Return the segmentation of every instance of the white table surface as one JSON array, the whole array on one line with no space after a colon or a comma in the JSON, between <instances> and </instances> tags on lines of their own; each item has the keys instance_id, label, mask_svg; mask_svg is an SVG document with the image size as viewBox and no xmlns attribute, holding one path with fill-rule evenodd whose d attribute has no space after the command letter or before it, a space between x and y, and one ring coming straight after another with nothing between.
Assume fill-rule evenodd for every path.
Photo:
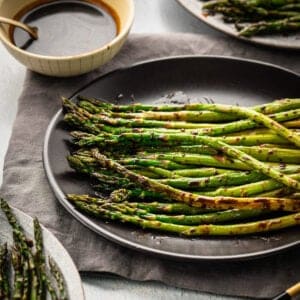
<instances>
[{"instance_id":1,"label":"white table surface","mask_svg":"<svg viewBox=\"0 0 300 300\"><path fill-rule=\"evenodd\" d=\"M94 275L82 276L87 300L107 299L130 300L158 300L169 299L196 300L239 299L212 295L170 287L163 284L152 282L140 283L122 279L109 278L100 274ZM179 32L208 33L217 36L222 34L210 28L190 15L174 0L135 0L136 8L136 17L132 32ZM26 69L9 55L0 43L0 135L1 139L0 148L0 185L2 181L2 173L4 157L8 144L11 133L12 125L15 118L17 107L17 100L21 93Z\"/></svg>"}]
</instances>

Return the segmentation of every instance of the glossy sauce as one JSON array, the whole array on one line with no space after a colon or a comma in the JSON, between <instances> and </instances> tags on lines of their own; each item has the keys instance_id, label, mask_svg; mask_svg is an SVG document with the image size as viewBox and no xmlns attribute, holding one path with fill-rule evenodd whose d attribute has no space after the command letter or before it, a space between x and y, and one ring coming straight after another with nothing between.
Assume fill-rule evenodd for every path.
<instances>
[{"instance_id":1,"label":"glossy sauce","mask_svg":"<svg viewBox=\"0 0 300 300\"><path fill-rule=\"evenodd\" d=\"M15 28L12 33L12 39L16 46L27 51L40 55L55 56L66 56L82 54L99 48L107 44L114 39L118 32L118 25L110 9L94 1L90 3L86 1L70 0L62 0L58 1L53 1L42 4L39 2L27 12L18 14L20 15L15 18L27 24L38 28L39 39L34 41L21 29Z\"/></svg>"}]
</instances>

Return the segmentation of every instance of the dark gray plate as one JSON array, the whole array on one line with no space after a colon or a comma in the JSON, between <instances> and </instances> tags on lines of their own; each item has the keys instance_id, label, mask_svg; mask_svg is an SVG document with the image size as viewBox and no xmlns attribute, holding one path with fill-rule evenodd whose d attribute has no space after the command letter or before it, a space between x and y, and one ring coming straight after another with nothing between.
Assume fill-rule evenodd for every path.
<instances>
[{"instance_id":1,"label":"dark gray plate","mask_svg":"<svg viewBox=\"0 0 300 300\"><path fill-rule=\"evenodd\" d=\"M300 77L296 74L272 65L246 60L221 57L193 57L179 57L150 61L112 72L97 79L76 93L88 96L112 100L121 93L125 96L121 103L128 103L132 94L138 102L150 103L164 95L178 91L182 91L191 98L198 98L209 97L220 103L227 103L245 105L255 105L265 103L274 99L299 96ZM269 234L241 237L203 237L190 239L161 233L142 230L126 224L108 223L88 217L75 210L65 199L64 194L69 193L88 193L92 191L88 183L70 169L65 158L69 151L68 145L69 135L62 120L63 116L60 110L54 117L50 124L46 134L44 149L44 164L48 178L53 190L61 204L76 218L85 225L101 235L122 245L146 252L165 256L177 259L212 259L217 260L251 258L276 252L299 244L300 227Z\"/></svg>"},{"instance_id":2,"label":"dark gray plate","mask_svg":"<svg viewBox=\"0 0 300 300\"><path fill-rule=\"evenodd\" d=\"M233 24L224 23L220 15L210 16L204 16L202 13L202 7L205 2L198 0L177 0L185 9L191 13L196 17L209 25L214 28L225 33L240 39L246 41L267 46L272 46L272 47L289 49L300 50L300 32L288 34L288 35L279 34L271 35L258 36L250 38L246 38L239 36Z\"/></svg>"},{"instance_id":3,"label":"dark gray plate","mask_svg":"<svg viewBox=\"0 0 300 300\"><path fill-rule=\"evenodd\" d=\"M42 226L43 233L44 245L46 257L51 256L59 267L64 277L68 293L69 299L72 300L83 300L85 299L80 277L78 272L71 258L67 252L58 240L54 236L50 231L43 227ZM14 244L13 243L12 232L10 225L9 225L3 212L0 209L0 245L6 242L10 245ZM29 216L17 209L13 208L13 212L16 216L24 230L26 234L30 239L34 239L33 228L33 219Z\"/></svg>"}]
</instances>

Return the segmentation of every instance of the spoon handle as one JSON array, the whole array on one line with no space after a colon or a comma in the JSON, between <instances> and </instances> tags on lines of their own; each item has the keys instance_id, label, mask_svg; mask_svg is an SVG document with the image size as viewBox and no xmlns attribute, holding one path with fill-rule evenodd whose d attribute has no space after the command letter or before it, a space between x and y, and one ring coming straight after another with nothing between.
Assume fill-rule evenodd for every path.
<instances>
[{"instance_id":1,"label":"spoon handle","mask_svg":"<svg viewBox=\"0 0 300 300\"><path fill-rule=\"evenodd\" d=\"M18 27L26 31L34 40L38 39L38 30L36 27L32 27L25 24L21 22L11 19L0 16L0 23L3 23L8 24L13 26Z\"/></svg>"},{"instance_id":2,"label":"spoon handle","mask_svg":"<svg viewBox=\"0 0 300 300\"><path fill-rule=\"evenodd\" d=\"M300 282L289 288L284 292L272 299L273 300L289 300L296 296L300 294Z\"/></svg>"}]
</instances>

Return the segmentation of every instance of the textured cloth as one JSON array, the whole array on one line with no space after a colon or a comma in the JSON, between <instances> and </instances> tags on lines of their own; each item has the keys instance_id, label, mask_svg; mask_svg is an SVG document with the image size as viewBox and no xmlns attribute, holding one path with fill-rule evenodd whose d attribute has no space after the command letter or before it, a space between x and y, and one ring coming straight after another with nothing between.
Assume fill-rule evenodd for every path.
<instances>
[{"instance_id":1,"label":"textured cloth","mask_svg":"<svg viewBox=\"0 0 300 300\"><path fill-rule=\"evenodd\" d=\"M51 78L28 72L23 92L19 100L19 108L5 163L2 195L13 205L32 216L37 216L44 225L54 233L70 253L80 271L106 272L141 281L152 280L160 281L173 286L226 295L246 296L252 298L264 298L272 296L280 292L290 285L299 280L300 261L299 248L282 254L255 261L228 263L187 263L164 260L130 250L115 244L99 236L82 225L63 209L54 196L47 181L44 171L42 159L42 150L45 132L50 120L60 107L60 95L70 95L79 88L105 72L147 59L166 56L183 54L222 55L256 59L278 64L300 73L300 55L295 52L287 52L272 49L260 48L225 37L216 39L206 36L187 34L168 34L166 35L132 35L127 42L120 53L106 66L89 74L78 77L66 79Z\"/></svg>"}]
</instances>

